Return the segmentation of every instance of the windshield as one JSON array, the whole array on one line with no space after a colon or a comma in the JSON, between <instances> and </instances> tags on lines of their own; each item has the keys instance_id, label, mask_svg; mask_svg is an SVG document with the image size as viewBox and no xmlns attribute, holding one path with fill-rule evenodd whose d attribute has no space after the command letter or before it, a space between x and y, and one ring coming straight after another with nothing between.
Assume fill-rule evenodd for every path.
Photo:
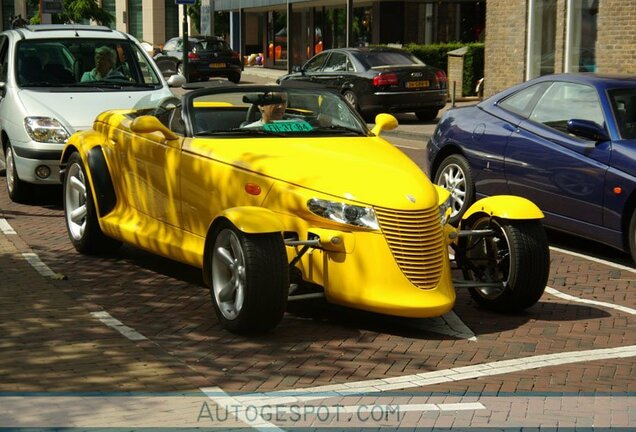
<instances>
[{"instance_id":1,"label":"windshield","mask_svg":"<svg viewBox=\"0 0 636 432\"><path fill-rule=\"evenodd\" d=\"M362 54L362 59L371 67L377 67L399 65L423 65L424 63L416 57L406 52L398 52L389 51L385 52L366 52Z\"/></svg>"},{"instance_id":2,"label":"windshield","mask_svg":"<svg viewBox=\"0 0 636 432\"><path fill-rule=\"evenodd\" d=\"M192 131L195 136L216 136L220 135L259 136L267 135L280 136L302 135L307 136L342 135L369 135L366 125L339 94L319 89L290 89L279 87L265 87L252 90L248 88L238 88L216 93L205 92L192 98L191 113Z\"/></svg>"},{"instance_id":3,"label":"windshield","mask_svg":"<svg viewBox=\"0 0 636 432\"><path fill-rule=\"evenodd\" d=\"M613 89L608 92L611 101L612 107L617 123L618 128L623 139L636 139L636 89L632 88L627 89Z\"/></svg>"},{"instance_id":4,"label":"windshield","mask_svg":"<svg viewBox=\"0 0 636 432\"><path fill-rule=\"evenodd\" d=\"M101 91L123 89L130 90L161 86L161 81L139 48L129 40L75 38L73 39L50 39L26 40L19 43L16 50L16 80L19 87L72 87L74 92L78 88Z\"/></svg>"}]
</instances>

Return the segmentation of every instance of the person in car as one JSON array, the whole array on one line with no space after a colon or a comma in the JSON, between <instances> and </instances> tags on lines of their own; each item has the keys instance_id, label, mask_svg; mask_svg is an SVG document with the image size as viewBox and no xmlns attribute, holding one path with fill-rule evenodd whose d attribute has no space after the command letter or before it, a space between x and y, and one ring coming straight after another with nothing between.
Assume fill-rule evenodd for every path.
<instances>
[{"instance_id":1,"label":"person in car","mask_svg":"<svg viewBox=\"0 0 636 432\"><path fill-rule=\"evenodd\" d=\"M90 71L84 73L81 78L81 82L98 81L110 78L124 78L124 76L118 71L114 69L116 61L116 54L114 50L107 46L102 46L95 49L95 67Z\"/></svg>"},{"instance_id":2,"label":"person in car","mask_svg":"<svg viewBox=\"0 0 636 432\"><path fill-rule=\"evenodd\" d=\"M283 119L285 113L287 108L287 99L285 93L279 93L272 95L280 98L280 102L263 105L258 106L261 113L261 119L251 123L242 127L246 128L255 128L262 127L264 124Z\"/></svg>"}]
</instances>

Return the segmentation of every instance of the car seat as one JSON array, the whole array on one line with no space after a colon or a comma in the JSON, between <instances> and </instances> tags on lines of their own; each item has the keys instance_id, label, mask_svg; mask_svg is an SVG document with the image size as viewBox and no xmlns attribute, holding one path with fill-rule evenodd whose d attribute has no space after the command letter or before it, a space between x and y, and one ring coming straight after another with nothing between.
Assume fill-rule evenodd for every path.
<instances>
[{"instance_id":1,"label":"car seat","mask_svg":"<svg viewBox=\"0 0 636 432\"><path fill-rule=\"evenodd\" d=\"M42 81L43 73L42 66L39 58L32 55L21 58L20 63L20 67L19 72L21 84L27 84Z\"/></svg>"},{"instance_id":2,"label":"car seat","mask_svg":"<svg viewBox=\"0 0 636 432\"><path fill-rule=\"evenodd\" d=\"M72 72L65 68L62 64L54 63L47 63L43 68L44 75L53 82L58 83L74 83L75 79Z\"/></svg>"}]
</instances>

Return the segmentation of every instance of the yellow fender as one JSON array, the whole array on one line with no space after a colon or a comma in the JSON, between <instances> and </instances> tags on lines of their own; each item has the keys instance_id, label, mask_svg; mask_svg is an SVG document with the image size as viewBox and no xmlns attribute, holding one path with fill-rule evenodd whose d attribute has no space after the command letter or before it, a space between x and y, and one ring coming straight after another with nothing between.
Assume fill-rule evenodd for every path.
<instances>
[{"instance_id":1,"label":"yellow fender","mask_svg":"<svg viewBox=\"0 0 636 432\"><path fill-rule=\"evenodd\" d=\"M481 199L474 203L465 213L461 219L466 220L475 214L479 213L483 213L504 219L540 219L544 218L544 214L534 203L527 199L518 196L506 195L498 195Z\"/></svg>"},{"instance_id":2,"label":"yellow fender","mask_svg":"<svg viewBox=\"0 0 636 432\"><path fill-rule=\"evenodd\" d=\"M215 221L221 218L226 218L241 231L247 234L282 232L284 231L284 225L276 214L272 211L262 207L250 206L243 206L227 209L220 213L215 219Z\"/></svg>"}]
</instances>

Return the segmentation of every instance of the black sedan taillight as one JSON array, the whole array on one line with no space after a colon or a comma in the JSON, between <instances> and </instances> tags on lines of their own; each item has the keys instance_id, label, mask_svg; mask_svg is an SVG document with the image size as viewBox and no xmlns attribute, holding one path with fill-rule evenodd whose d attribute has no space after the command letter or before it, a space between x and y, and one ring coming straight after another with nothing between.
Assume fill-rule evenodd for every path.
<instances>
[{"instance_id":1,"label":"black sedan taillight","mask_svg":"<svg viewBox=\"0 0 636 432\"><path fill-rule=\"evenodd\" d=\"M373 77L373 85L377 87L382 86L389 86L398 84L398 76L394 73L381 73Z\"/></svg>"},{"instance_id":2,"label":"black sedan taillight","mask_svg":"<svg viewBox=\"0 0 636 432\"><path fill-rule=\"evenodd\" d=\"M439 88L446 88L447 86L448 80L446 75L444 71L440 70L434 72L439 86Z\"/></svg>"}]
</instances>

